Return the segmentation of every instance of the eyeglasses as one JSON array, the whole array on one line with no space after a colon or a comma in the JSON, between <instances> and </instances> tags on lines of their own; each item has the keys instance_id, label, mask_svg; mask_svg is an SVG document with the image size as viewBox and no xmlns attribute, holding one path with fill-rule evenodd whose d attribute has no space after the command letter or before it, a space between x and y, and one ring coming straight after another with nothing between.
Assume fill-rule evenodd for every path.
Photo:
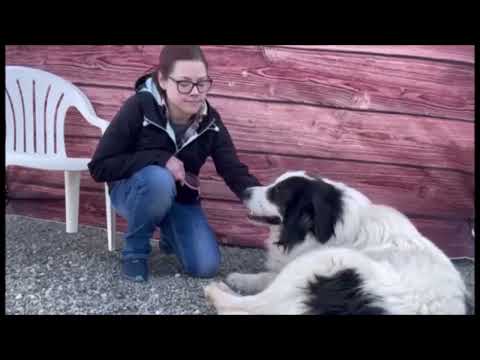
<instances>
[{"instance_id":1,"label":"eyeglasses","mask_svg":"<svg viewBox=\"0 0 480 360\"><path fill-rule=\"evenodd\" d=\"M201 80L195 83L191 81L187 80L177 80L171 77L168 77L177 84L177 89L179 93L184 94L190 94L193 89L195 85L199 93L205 93L209 91L212 85L213 81L212 79Z\"/></svg>"}]
</instances>

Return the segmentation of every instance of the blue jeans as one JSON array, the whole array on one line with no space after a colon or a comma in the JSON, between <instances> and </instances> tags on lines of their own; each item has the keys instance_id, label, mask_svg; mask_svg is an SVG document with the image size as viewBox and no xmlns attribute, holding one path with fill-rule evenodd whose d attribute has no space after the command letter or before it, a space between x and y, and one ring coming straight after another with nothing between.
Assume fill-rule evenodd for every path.
<instances>
[{"instance_id":1,"label":"blue jeans","mask_svg":"<svg viewBox=\"0 0 480 360\"><path fill-rule=\"evenodd\" d=\"M200 204L185 205L175 202L176 190L175 181L170 171L163 167L152 165L144 168L137 172L129 178L113 182L110 194L112 204L118 214L127 220L128 226L124 239L124 245L122 252L122 258L147 258L151 252L150 240L156 227L160 227L161 241L165 242L174 252L180 261L185 271L194 277L213 277L218 271L220 260L220 254L217 241Z\"/></svg>"}]
</instances>

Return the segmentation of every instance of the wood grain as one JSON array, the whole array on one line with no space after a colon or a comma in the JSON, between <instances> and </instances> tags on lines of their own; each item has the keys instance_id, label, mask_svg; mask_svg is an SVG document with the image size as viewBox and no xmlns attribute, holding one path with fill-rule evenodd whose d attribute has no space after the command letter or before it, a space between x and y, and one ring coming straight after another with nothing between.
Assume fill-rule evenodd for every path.
<instances>
[{"instance_id":1,"label":"wood grain","mask_svg":"<svg viewBox=\"0 0 480 360\"><path fill-rule=\"evenodd\" d=\"M474 123L453 121L404 115L372 113L322 108L312 106L258 102L238 99L212 98L211 102L221 115L239 150L279 154L287 154L308 157L315 157L377 162L391 164L449 169L470 173L474 173ZM81 87L85 94L91 98L98 115L110 121L119 110L122 104L133 92L127 91L89 87ZM77 116L67 118L66 136L79 135L98 138L99 132Z\"/></svg>"},{"instance_id":2,"label":"wood grain","mask_svg":"<svg viewBox=\"0 0 480 360\"><path fill-rule=\"evenodd\" d=\"M375 54L400 56L417 57L439 60L465 62L473 65L475 61L475 49L473 45L279 45L283 47L298 48L312 50L321 50L355 52L370 53Z\"/></svg>"},{"instance_id":3,"label":"wood grain","mask_svg":"<svg viewBox=\"0 0 480 360\"><path fill-rule=\"evenodd\" d=\"M305 48L301 45L279 46L204 46L215 83L209 100L219 110L236 144L240 158L264 184L287 170L300 169L349 184L371 197L373 201L390 205L409 215L420 229L451 256L473 256L473 243L467 221L474 213L474 59L472 46L377 46L321 45ZM132 94L134 81L157 62L161 46L15 46L6 46L6 63L31 66L51 71L79 85L91 100L99 116L110 121L123 103ZM245 246L262 246L267 229L247 223L245 210L216 173L209 160L200 175L206 213L221 243ZM12 167L7 171L10 194L14 198L6 210L11 213L64 221L63 172L45 172ZM88 126L75 110L69 110L66 123L67 153L72 156L91 157L100 136L99 130ZM82 176L80 223L105 227L103 184L94 183L86 171ZM119 230L126 230L126 222L119 217Z\"/></svg>"},{"instance_id":4,"label":"wood grain","mask_svg":"<svg viewBox=\"0 0 480 360\"><path fill-rule=\"evenodd\" d=\"M395 58L365 54L324 51L311 51L300 49L272 47L237 47L207 46L204 50L210 62L210 73L215 82L212 93L217 95L276 101L314 104L319 106L403 113L460 119L474 121L474 67L469 64L446 63L412 58ZM157 63L161 46L29 46L7 46L5 63L34 66L53 72L74 82L85 84L100 84L104 86L132 88L136 79Z\"/></svg>"},{"instance_id":5,"label":"wood grain","mask_svg":"<svg viewBox=\"0 0 480 360\"><path fill-rule=\"evenodd\" d=\"M474 176L434 169L422 169L402 167L387 165L376 165L320 159L297 158L282 156L244 153L240 153L239 157L249 168L251 173L255 175L262 183L267 184L283 173L288 170L305 170L312 174L343 182L363 192L375 202L393 206L408 214L457 219L463 219L471 217L473 213ZM63 188L63 172L45 172L17 167L10 167L7 173L10 187L16 182L24 185L31 184L44 184L53 188ZM202 169L201 176L202 196L207 199L230 201L238 200L216 172L210 159ZM103 186L94 182L86 172L82 176L82 191L91 189L101 191Z\"/></svg>"},{"instance_id":6,"label":"wood grain","mask_svg":"<svg viewBox=\"0 0 480 360\"><path fill-rule=\"evenodd\" d=\"M317 99L321 99L321 105L335 107L437 116L469 120L473 120L474 103L473 66L461 64L427 63L423 60L394 58L373 55L321 52L316 52L293 49L265 48L265 57L274 65L263 72L263 76L274 80L278 97L292 97L291 93L310 103L319 103ZM451 83L456 83L452 89Z\"/></svg>"}]
</instances>

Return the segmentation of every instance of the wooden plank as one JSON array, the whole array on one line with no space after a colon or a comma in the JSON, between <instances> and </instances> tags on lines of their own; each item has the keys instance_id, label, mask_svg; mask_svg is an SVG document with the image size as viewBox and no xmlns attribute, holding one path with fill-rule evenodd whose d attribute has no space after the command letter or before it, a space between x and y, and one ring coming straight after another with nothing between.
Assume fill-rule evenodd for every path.
<instances>
[{"instance_id":1,"label":"wooden plank","mask_svg":"<svg viewBox=\"0 0 480 360\"><path fill-rule=\"evenodd\" d=\"M211 102L219 111L239 150L310 157L333 158L347 160L369 161L390 164L422 166L449 169L474 173L474 124L472 123L394 114L383 114L322 108L312 106L258 102L238 99L212 98ZM89 87L80 87L92 101L99 116L111 120L124 102L133 93L129 91ZM99 138L99 132L77 116L67 116L66 135ZM89 143L92 154L96 144ZM67 113L74 115L75 111Z\"/></svg>"},{"instance_id":2,"label":"wooden plank","mask_svg":"<svg viewBox=\"0 0 480 360\"><path fill-rule=\"evenodd\" d=\"M264 226L258 226L251 223L246 217L246 211L240 203L233 203L210 201L204 201L203 206L206 212L208 220L215 232L220 243L226 245L264 248L264 241L268 235L268 228ZM467 222L462 220L453 220L447 221L435 219L423 219L411 218L412 222L418 227L419 231L429 238L451 257L474 256L474 243L470 235L470 229ZM52 199L24 200L12 200L6 209L8 214L16 214L38 218L65 222L64 207L64 200L58 198L63 195L58 190L56 196L49 192ZM80 204L80 224L106 228L105 222L104 203L97 200L102 195L93 193L82 193ZM117 215L117 231L123 233L126 229L126 223L121 217ZM154 237L158 239L158 231Z\"/></svg>"},{"instance_id":3,"label":"wooden plank","mask_svg":"<svg viewBox=\"0 0 480 360\"><path fill-rule=\"evenodd\" d=\"M414 114L467 120L474 121L474 67L469 64L445 63L419 59L401 58L328 51L311 51L299 49L272 47L238 47L206 46L205 53L210 62L210 72L215 81L212 94L224 96L287 102L305 103L333 107ZM6 63L35 66L55 73L77 83L132 88L136 78L157 63L160 46L131 47L93 46L8 46L6 50Z\"/></svg>"},{"instance_id":4,"label":"wooden plank","mask_svg":"<svg viewBox=\"0 0 480 360\"><path fill-rule=\"evenodd\" d=\"M11 45L6 47L5 57L7 65L19 65L30 66L50 71L72 82L79 83L97 84L103 86L123 87L133 89L135 80L158 62L158 57L147 59L143 53L143 46L133 46L127 45L123 46L75 45Z\"/></svg>"},{"instance_id":5,"label":"wooden plank","mask_svg":"<svg viewBox=\"0 0 480 360\"><path fill-rule=\"evenodd\" d=\"M268 183L287 170L306 170L311 173L335 180L344 182L362 191L375 202L391 205L408 214L442 217L454 219L462 219L472 217L474 205L474 176L442 170L414 168L398 166L339 161L324 159L297 158L293 157L244 153L238 155L242 161L249 166L250 172L256 176L262 183ZM208 199L230 201L237 201L236 197L228 188L216 172L212 161L208 160L201 173L202 196ZM10 167L8 173L9 185L16 182L24 184L44 184L54 187L63 187L63 176L61 172L44 172L16 167ZM82 175L82 190L94 189L101 192L101 186L97 184L86 173Z\"/></svg>"},{"instance_id":6,"label":"wooden plank","mask_svg":"<svg viewBox=\"0 0 480 360\"><path fill-rule=\"evenodd\" d=\"M448 64L415 59L404 59L370 55L324 52L315 52L298 49L265 48L265 56L273 65L265 75L272 79L278 84L278 97L291 97L288 93L293 93L305 102L337 107L425 115L470 120L474 120L474 67L466 64Z\"/></svg>"},{"instance_id":7,"label":"wooden plank","mask_svg":"<svg viewBox=\"0 0 480 360\"><path fill-rule=\"evenodd\" d=\"M425 166L459 170L473 173L474 165L474 123L444 121L433 118L421 118L405 115L383 114L320 108L310 106L278 104L215 98L212 103L222 115L239 149L311 157L333 158L348 160L368 161L391 164Z\"/></svg>"},{"instance_id":8,"label":"wooden plank","mask_svg":"<svg viewBox=\"0 0 480 360\"><path fill-rule=\"evenodd\" d=\"M263 239L268 236L268 229L254 225L247 219L245 208L237 202L233 203L204 200L203 205L209 220L215 231L220 242L227 244L242 246L262 246ZM7 207L7 213L17 214L39 218L65 222L65 208L63 188L37 184L27 184L14 182L8 187L13 197ZM106 228L104 193L100 190L85 189L83 185L80 197L79 223ZM121 216L117 216L117 231L126 232L126 222ZM232 218L237 219L230 224L226 223ZM159 239L159 234L155 233L154 237Z\"/></svg>"},{"instance_id":9,"label":"wooden plank","mask_svg":"<svg viewBox=\"0 0 480 360\"><path fill-rule=\"evenodd\" d=\"M406 56L419 57L440 60L465 62L473 65L475 61L475 47L472 45L278 45L282 47L307 49L310 50L325 50L343 52L357 52L377 54L401 56Z\"/></svg>"},{"instance_id":10,"label":"wooden plank","mask_svg":"<svg viewBox=\"0 0 480 360\"><path fill-rule=\"evenodd\" d=\"M348 184L369 196L374 202L390 205L410 215L436 216L454 219L468 218L472 216L474 207L474 176L433 169L421 169L387 165L347 162L324 159L294 158L283 156L251 154L240 153L240 158L249 166L251 173L258 177L261 182L266 184L288 170L306 170L310 173ZM224 187L222 180L214 173L213 164L209 160L202 171L207 181L202 182L202 192L212 199L227 200L237 199Z\"/></svg>"}]
</instances>

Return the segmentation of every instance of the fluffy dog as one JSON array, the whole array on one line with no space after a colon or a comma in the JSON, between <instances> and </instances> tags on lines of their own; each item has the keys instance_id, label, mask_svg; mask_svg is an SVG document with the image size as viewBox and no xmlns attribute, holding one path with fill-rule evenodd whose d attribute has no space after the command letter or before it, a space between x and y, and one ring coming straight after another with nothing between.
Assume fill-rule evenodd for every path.
<instances>
[{"instance_id":1,"label":"fluffy dog","mask_svg":"<svg viewBox=\"0 0 480 360\"><path fill-rule=\"evenodd\" d=\"M366 196L345 184L322 178L311 177L304 172L287 172L270 185L251 188L247 190L244 202L250 213L250 218L270 225L270 235L267 241L268 249L266 272L254 274L231 273L225 281L236 290L248 294L243 296L234 292L228 285L222 282L211 283L203 289L207 299L213 304L219 314L424 314L465 314L467 293L462 277L445 254L429 240L423 236L405 216L391 207L373 204Z\"/></svg>"}]
</instances>

